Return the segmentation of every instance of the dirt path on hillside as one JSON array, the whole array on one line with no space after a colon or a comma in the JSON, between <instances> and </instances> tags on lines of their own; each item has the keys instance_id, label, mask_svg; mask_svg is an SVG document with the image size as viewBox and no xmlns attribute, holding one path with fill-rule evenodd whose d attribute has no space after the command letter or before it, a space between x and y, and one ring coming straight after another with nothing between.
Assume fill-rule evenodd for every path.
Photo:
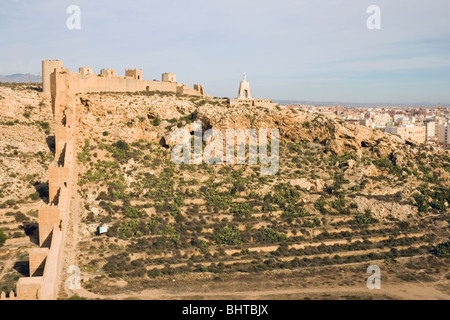
<instances>
[{"instance_id":1,"label":"dirt path on hillside","mask_svg":"<svg viewBox=\"0 0 450 320\"><path fill-rule=\"evenodd\" d=\"M382 286L381 290L369 290L363 283L359 286L337 287L322 287L291 289L277 289L238 291L210 292L199 291L181 292L170 292L169 290L159 289L144 290L137 293L125 293L114 295L101 295L90 292L85 289L77 291L78 295L90 299L96 299L119 300L127 299L142 300L175 300L184 299L188 300L195 299L215 300L232 299L253 300L276 299L304 299L311 296L326 297L326 299L337 299L348 296L358 298L387 299L437 300L446 300L450 299L450 294L442 292L434 287L417 283L411 284L399 284Z\"/></svg>"},{"instance_id":2,"label":"dirt path on hillside","mask_svg":"<svg viewBox=\"0 0 450 320\"><path fill-rule=\"evenodd\" d=\"M102 286L88 290L84 288L75 292L81 297L88 299L122 300L126 299L139 300L265 300L292 299L296 300L307 299L358 299L439 300L450 300L450 271L443 272L441 276L429 280L416 278L415 280L407 281L400 279L402 275L419 275L418 270L407 269L404 264L410 262L412 258L398 258L398 262L390 266L385 266L383 260L375 260L370 263L382 266L381 283L381 290L369 290L365 284L369 276L366 272L367 262L353 263L343 265L310 267L294 271L282 270L272 271L259 274L241 274L225 275L201 274L179 275L167 278L157 279L151 282L130 284L130 289L125 281L113 284L106 282ZM415 256L416 260L425 259L427 256ZM429 266L422 270L429 270Z\"/></svg>"}]
</instances>

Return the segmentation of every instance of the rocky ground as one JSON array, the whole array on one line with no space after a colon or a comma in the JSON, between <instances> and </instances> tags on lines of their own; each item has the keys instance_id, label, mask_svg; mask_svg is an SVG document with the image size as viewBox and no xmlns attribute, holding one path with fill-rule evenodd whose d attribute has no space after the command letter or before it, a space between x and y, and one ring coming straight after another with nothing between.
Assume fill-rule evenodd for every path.
<instances>
[{"instance_id":1,"label":"rocky ground","mask_svg":"<svg viewBox=\"0 0 450 320\"><path fill-rule=\"evenodd\" d=\"M159 299L204 298L373 299L431 298L444 299L449 297L448 257L450 182L450 155L447 151L413 143L388 134L323 116L285 107L262 108L245 105L230 108L225 101L164 93L147 92L132 94L106 93L77 95L69 100L69 105L76 106L79 120L78 152L78 188L74 196L65 255L67 264L81 267L82 290L69 290L62 284L61 297ZM1 256L0 283L6 288L11 288L24 266L26 248L34 245L32 228L26 233L24 222L35 223L38 204L46 202L47 167L52 163L52 118L49 102L41 101L36 90L26 87L0 88L0 141L3 191L0 201L0 227L8 237ZM194 121L201 121L204 129L280 129L280 170L275 176L261 176L261 165L175 165L171 160L171 135L177 128L194 131ZM374 295L365 288L366 268L372 264L379 265L389 281L384 283L387 290ZM108 234L98 235L98 226L109 226Z\"/></svg>"},{"instance_id":2,"label":"rocky ground","mask_svg":"<svg viewBox=\"0 0 450 320\"><path fill-rule=\"evenodd\" d=\"M39 206L48 201L48 168L54 157L52 151L54 140L51 133L53 124L50 104L41 100L35 86L11 84L7 86L0 86L0 230L8 237L5 243L0 249L0 290L11 290L20 276L28 276L28 248L37 246L37 218Z\"/></svg>"},{"instance_id":3,"label":"rocky ground","mask_svg":"<svg viewBox=\"0 0 450 320\"><path fill-rule=\"evenodd\" d=\"M448 241L449 208L449 171L450 159L448 151L419 145L379 131L319 115L283 107L261 108L245 105L231 108L222 100L154 93L136 94L111 94L80 95L72 103L80 103L80 177L80 233L76 263L82 267L84 289L78 294L91 298L109 298L117 294L133 298L155 298L153 289L160 283L172 279L181 287L201 274L219 279L228 279L241 289L252 288L253 296L258 290L276 298L277 281L265 288L254 286L260 274L270 276L276 270L294 270L356 264L364 270L371 262L381 261L383 267L398 271L396 288L408 287L428 268L415 265L422 259L438 259L432 264L449 260L434 257L437 246ZM276 128L280 130L280 171L274 176L260 176L261 165L174 165L170 160L171 134L174 130L186 128L194 132L194 121L201 121L204 129L221 129ZM448 274L437 266L437 277L428 282L434 298L448 297ZM218 286L213 298L233 296L233 291ZM318 275L311 285L318 287L326 283L326 291L334 285ZM396 292L383 298L407 298L406 290ZM96 235L100 225L110 226L107 235ZM401 279L407 264L412 270L408 281ZM250 274L248 282L242 288L240 274ZM166 293L165 298L176 298L183 294ZM303 294L292 292L294 298L305 298ZM359 289L355 296L368 299ZM280 291L278 297L286 297L287 292ZM322 297L324 293L317 292L316 297ZM150 289L143 296L138 293Z\"/></svg>"}]
</instances>

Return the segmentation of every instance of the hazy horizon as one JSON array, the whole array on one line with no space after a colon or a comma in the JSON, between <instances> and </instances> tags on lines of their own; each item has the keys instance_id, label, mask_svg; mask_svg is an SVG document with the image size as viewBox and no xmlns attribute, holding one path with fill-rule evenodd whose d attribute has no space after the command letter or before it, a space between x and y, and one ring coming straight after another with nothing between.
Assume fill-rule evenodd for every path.
<instances>
[{"instance_id":1,"label":"hazy horizon","mask_svg":"<svg viewBox=\"0 0 450 320\"><path fill-rule=\"evenodd\" d=\"M43 59L59 59L73 72L84 66L93 67L96 74L103 68L115 68L120 76L126 67L143 69L144 80L160 79L163 72L175 72L180 82L190 85L201 83L208 94L220 97L235 97L245 71L254 97L279 100L330 101L348 101L372 103L414 104L424 102L450 104L450 19L450 3L446 0L376 1L381 10L381 30L369 30L365 24L370 15L366 11L372 1L325 0L320 2L291 0L282 1L252 0L242 1L232 0L211 2L203 0L183 1L134 1L132 6L126 1L79 1L51 0L35 2L6 0L0 3L0 40L0 74L27 73L38 74ZM65 24L70 14L66 13L68 5L78 5L81 10L81 30L69 30Z\"/></svg>"},{"instance_id":2,"label":"hazy horizon","mask_svg":"<svg viewBox=\"0 0 450 320\"><path fill-rule=\"evenodd\" d=\"M427 107L432 108L437 107L439 103L429 102L424 101L420 102L406 103L402 102L394 103L386 101L384 102L375 102L353 101L321 101L317 100L313 101L297 99L271 99L275 102L282 104L284 103L289 104L310 104L318 106L333 106L338 104L345 106L356 107L350 105L361 105L362 108L366 107L366 108L375 106L384 107L382 106L391 107L397 106L402 107ZM39 74L34 74L14 73L16 74L6 75L0 74L0 82L19 83L27 83L29 75L32 79L31 83L39 83L37 79L40 79L41 75ZM450 104L440 103L442 108L450 108ZM9 77L8 81L3 81L4 79ZM16 81L16 78L23 80L21 81ZM232 98L231 96L226 98Z\"/></svg>"}]
</instances>

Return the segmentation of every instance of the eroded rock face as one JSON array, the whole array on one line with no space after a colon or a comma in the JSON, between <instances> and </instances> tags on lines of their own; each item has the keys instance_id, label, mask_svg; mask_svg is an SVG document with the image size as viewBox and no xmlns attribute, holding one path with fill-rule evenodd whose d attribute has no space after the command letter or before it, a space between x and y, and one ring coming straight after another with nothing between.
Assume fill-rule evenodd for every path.
<instances>
[{"instance_id":1,"label":"eroded rock face","mask_svg":"<svg viewBox=\"0 0 450 320\"><path fill-rule=\"evenodd\" d=\"M341 156L351 152L360 163L363 158L386 158L399 168L413 164L413 169L417 169L412 160L420 152L433 153L433 150L418 147L396 136L356 124L344 122L338 119L281 106L273 107L254 107L246 105L231 107L221 100L204 100L199 98L164 95L143 96L122 94L83 94L75 97L69 102L76 104L82 111L80 121L93 131L99 133L108 132L117 137L131 142L141 139L161 144L168 148L173 147L172 134L176 129L187 129L192 135L195 129L193 121L201 121L203 131L212 128L220 130L225 134L225 129L279 129L281 142L299 143L304 142L314 142L323 146L325 153ZM354 174L375 177L385 173L379 167L369 163L358 165L352 160L341 164L343 170L350 175ZM323 183L313 186L318 190L323 189ZM448 173L443 170L442 175L447 177Z\"/></svg>"},{"instance_id":2,"label":"eroded rock face","mask_svg":"<svg viewBox=\"0 0 450 320\"><path fill-rule=\"evenodd\" d=\"M343 155L350 152L356 153L359 159L364 154L381 158L390 156L392 152L405 144L400 138L356 124L342 122L338 120L294 110L285 107L273 108L254 108L250 107L244 108L211 108L206 105L198 109L199 120L211 127L222 130L229 129L245 129L256 128L279 129L281 138L296 143L304 141L317 142L327 146L330 151L338 155Z\"/></svg>"},{"instance_id":3,"label":"eroded rock face","mask_svg":"<svg viewBox=\"0 0 450 320\"><path fill-rule=\"evenodd\" d=\"M198 98L182 97L162 95L146 96L103 94L87 94L78 96L73 99L84 112L82 122L98 132L108 131L125 140L137 140L142 139L159 143L163 142L169 148L173 146L172 133L179 128L187 129L191 134L194 130L193 121L201 121L204 131L211 128L222 130L224 134L226 129L280 129L280 140L295 143L307 141L320 143L325 147L325 151L341 156L348 153L354 153L359 160L364 156L375 158L389 158L395 165L403 166L407 163L404 154L414 154L418 148L396 136L356 124L344 122L338 119L292 109L284 106L272 107L254 107L246 105L231 107L218 100L203 101ZM354 166L350 162L347 167L352 170ZM190 117L190 121L185 120Z\"/></svg>"},{"instance_id":4,"label":"eroded rock face","mask_svg":"<svg viewBox=\"0 0 450 320\"><path fill-rule=\"evenodd\" d=\"M403 151L399 150L394 150L390 156L390 159L395 165L400 166L404 166L406 163L405 157L406 157L405 153Z\"/></svg>"}]
</instances>

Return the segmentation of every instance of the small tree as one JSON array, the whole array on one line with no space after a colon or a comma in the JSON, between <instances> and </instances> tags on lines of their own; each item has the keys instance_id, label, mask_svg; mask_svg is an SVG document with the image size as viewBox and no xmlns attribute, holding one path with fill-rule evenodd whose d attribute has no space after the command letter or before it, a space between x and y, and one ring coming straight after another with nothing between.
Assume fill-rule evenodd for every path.
<instances>
[{"instance_id":1,"label":"small tree","mask_svg":"<svg viewBox=\"0 0 450 320\"><path fill-rule=\"evenodd\" d=\"M354 221L355 223L360 224L370 224L378 222L378 220L373 217L370 209L366 209L364 214L361 213L356 215Z\"/></svg>"},{"instance_id":2,"label":"small tree","mask_svg":"<svg viewBox=\"0 0 450 320\"><path fill-rule=\"evenodd\" d=\"M242 240L240 235L239 230L236 226L230 225L227 227L221 228L216 230L214 233L214 238L217 243L220 244L237 245L242 244Z\"/></svg>"},{"instance_id":3,"label":"small tree","mask_svg":"<svg viewBox=\"0 0 450 320\"><path fill-rule=\"evenodd\" d=\"M422 194L418 193L414 193L412 196L416 202L418 209L419 212L427 213L429 206L427 202L426 203L425 198Z\"/></svg>"},{"instance_id":4,"label":"small tree","mask_svg":"<svg viewBox=\"0 0 450 320\"><path fill-rule=\"evenodd\" d=\"M253 211L251 207L248 203L233 203L231 206L230 211L236 218L238 220L245 220L251 218Z\"/></svg>"},{"instance_id":5,"label":"small tree","mask_svg":"<svg viewBox=\"0 0 450 320\"><path fill-rule=\"evenodd\" d=\"M287 236L284 234L280 233L275 230L271 228L266 228L261 230L261 232L264 239L269 242L273 243L283 241L287 239Z\"/></svg>"},{"instance_id":6,"label":"small tree","mask_svg":"<svg viewBox=\"0 0 450 320\"><path fill-rule=\"evenodd\" d=\"M2 230L0 230L0 247L2 247L5 243L7 239L6 235L4 234Z\"/></svg>"},{"instance_id":7,"label":"small tree","mask_svg":"<svg viewBox=\"0 0 450 320\"><path fill-rule=\"evenodd\" d=\"M161 123L161 119L158 117L156 117L153 121L153 126L159 126Z\"/></svg>"},{"instance_id":8,"label":"small tree","mask_svg":"<svg viewBox=\"0 0 450 320\"><path fill-rule=\"evenodd\" d=\"M434 248L433 253L440 258L446 258L450 257L450 239L449 241L439 244Z\"/></svg>"}]
</instances>

